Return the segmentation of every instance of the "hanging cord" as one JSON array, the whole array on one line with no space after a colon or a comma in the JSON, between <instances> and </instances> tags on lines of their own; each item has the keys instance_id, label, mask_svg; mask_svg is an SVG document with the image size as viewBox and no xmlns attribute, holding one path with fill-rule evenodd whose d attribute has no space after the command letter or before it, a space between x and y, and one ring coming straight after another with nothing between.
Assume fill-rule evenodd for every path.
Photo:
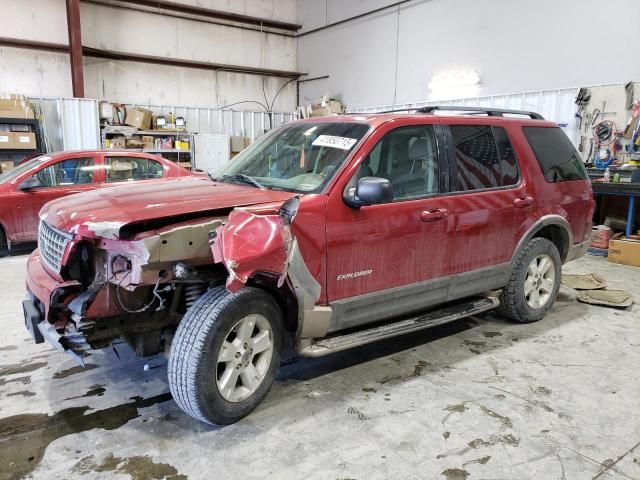
<instances>
[{"instance_id":1,"label":"hanging cord","mask_svg":"<svg viewBox=\"0 0 640 480\"><path fill-rule=\"evenodd\" d=\"M129 270L125 276L121 279L116 288L116 295L119 305L122 309L128 313L141 313L149 309L153 304L156 299L158 298L159 304L156 310L161 310L165 308L164 299L158 294L169 291L173 288L169 285L161 289L158 289L161 277L159 277L154 287L153 292L153 297L150 302L143 306L137 309L133 310L129 309L124 305L120 296L120 291L122 283L126 278L130 276L131 271Z\"/></svg>"}]
</instances>

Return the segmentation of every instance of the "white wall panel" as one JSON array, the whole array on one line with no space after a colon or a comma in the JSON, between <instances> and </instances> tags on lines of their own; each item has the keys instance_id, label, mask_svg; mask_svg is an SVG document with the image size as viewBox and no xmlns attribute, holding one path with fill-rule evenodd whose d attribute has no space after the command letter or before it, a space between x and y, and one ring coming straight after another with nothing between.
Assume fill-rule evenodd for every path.
<instances>
[{"instance_id":1,"label":"white wall panel","mask_svg":"<svg viewBox=\"0 0 640 480\"><path fill-rule=\"evenodd\" d=\"M304 83L300 90L304 99L314 99L326 93L341 97L351 107L388 103L397 103L429 100L431 93L427 86L434 76L445 72L475 70L482 77L478 88L466 96L474 97L515 91L542 90L583 85L617 83L640 78L640 63L625 58L624 51L637 43L635 22L640 16L640 2L636 0L610 0L606 5L597 0L417 0L392 9L301 37L298 46L299 69L313 76L331 75L327 81ZM318 0L299 0L299 16L307 29L344 19L394 2ZM615 34L607 40L593 33L604 27L603 16L607 12L615 12ZM328 17L318 22L324 5ZM398 47L396 88L396 40ZM345 82L345 71L349 71L349 82ZM463 96L452 94L448 98Z\"/></svg>"}]
</instances>

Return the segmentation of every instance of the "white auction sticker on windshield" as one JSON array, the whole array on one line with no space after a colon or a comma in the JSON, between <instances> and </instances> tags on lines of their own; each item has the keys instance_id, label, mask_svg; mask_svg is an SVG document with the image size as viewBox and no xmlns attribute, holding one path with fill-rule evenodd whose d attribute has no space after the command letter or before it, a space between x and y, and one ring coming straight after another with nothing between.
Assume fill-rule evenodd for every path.
<instances>
[{"instance_id":1,"label":"white auction sticker on windshield","mask_svg":"<svg viewBox=\"0 0 640 480\"><path fill-rule=\"evenodd\" d=\"M344 150L348 150L358 141L356 139L345 137L326 135L319 135L312 143L313 146L320 146L343 149Z\"/></svg>"}]
</instances>

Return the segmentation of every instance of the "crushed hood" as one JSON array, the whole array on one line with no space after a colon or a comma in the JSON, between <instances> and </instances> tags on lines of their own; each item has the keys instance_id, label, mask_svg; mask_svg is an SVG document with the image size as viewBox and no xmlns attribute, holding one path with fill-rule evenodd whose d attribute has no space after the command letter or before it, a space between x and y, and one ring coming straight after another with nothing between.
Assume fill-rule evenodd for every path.
<instances>
[{"instance_id":1,"label":"crushed hood","mask_svg":"<svg viewBox=\"0 0 640 480\"><path fill-rule=\"evenodd\" d=\"M40 217L53 226L63 231L90 236L109 238L117 238L121 228L128 225L175 217L176 223L200 215L204 217L217 211L231 209L236 207L284 201L292 197L294 193L268 190L261 190L253 187L186 177L178 179L145 183L135 183L100 189L59 199L46 204L41 211Z\"/></svg>"}]
</instances>

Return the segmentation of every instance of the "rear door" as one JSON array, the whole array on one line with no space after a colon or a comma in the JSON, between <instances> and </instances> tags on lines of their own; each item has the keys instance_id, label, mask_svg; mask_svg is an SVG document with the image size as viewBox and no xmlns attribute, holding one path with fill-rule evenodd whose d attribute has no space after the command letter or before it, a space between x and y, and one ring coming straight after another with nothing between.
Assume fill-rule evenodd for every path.
<instances>
[{"instance_id":1,"label":"rear door","mask_svg":"<svg viewBox=\"0 0 640 480\"><path fill-rule=\"evenodd\" d=\"M47 202L66 196L94 189L98 186L94 178L97 165L95 156L84 155L76 157L68 157L54 162L36 172L33 176L38 180L39 186L29 190L24 190L16 192L19 197L19 203L16 211L15 222L17 236L22 241L32 241L37 239L37 231L39 219L38 214L40 210Z\"/></svg>"},{"instance_id":2,"label":"rear door","mask_svg":"<svg viewBox=\"0 0 640 480\"><path fill-rule=\"evenodd\" d=\"M452 214L453 230L450 238L455 252L451 259L451 273L467 272L485 267L497 266L510 261L517 243L516 230L519 215L528 213L534 206L533 198L527 195L525 184L522 180L515 151L506 129L495 122L480 123L476 120L461 118L443 120L447 141L450 170L450 195L453 202Z\"/></svg>"}]
</instances>

